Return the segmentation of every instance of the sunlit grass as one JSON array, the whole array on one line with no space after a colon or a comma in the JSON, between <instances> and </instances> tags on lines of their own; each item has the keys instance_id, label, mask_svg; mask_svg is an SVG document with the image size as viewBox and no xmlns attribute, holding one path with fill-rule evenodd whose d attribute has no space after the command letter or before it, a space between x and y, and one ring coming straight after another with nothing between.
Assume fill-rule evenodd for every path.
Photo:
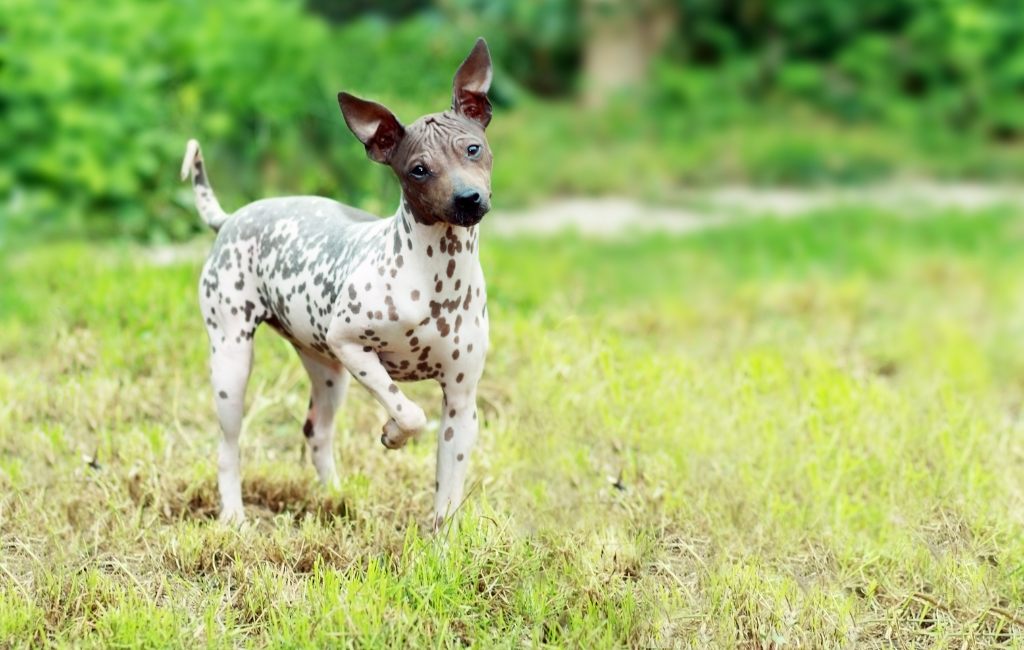
<instances>
[{"instance_id":1,"label":"sunlit grass","mask_svg":"<svg viewBox=\"0 0 1024 650\"><path fill-rule=\"evenodd\" d=\"M458 538L444 549L424 531L432 500L434 430L402 452L386 452L376 439L384 411L355 386L338 421L339 493L319 493L299 431L308 388L294 352L273 334L260 334L243 441L244 492L252 526L239 532L216 525L215 449L218 433L206 379L205 336L194 306L198 263L153 267L139 250L73 246L23 252L0 269L0 646L417 647L423 646L718 647L1021 647L1023 635L1024 446L1019 418L1024 379L1024 219L1010 212L908 218L850 209L794 222L758 222L681 239L653 238L601 244L571 238L484 242L494 327L480 402L484 426L470 474L471 494ZM425 383L409 390L436 420L440 392Z\"/></svg>"}]
</instances>

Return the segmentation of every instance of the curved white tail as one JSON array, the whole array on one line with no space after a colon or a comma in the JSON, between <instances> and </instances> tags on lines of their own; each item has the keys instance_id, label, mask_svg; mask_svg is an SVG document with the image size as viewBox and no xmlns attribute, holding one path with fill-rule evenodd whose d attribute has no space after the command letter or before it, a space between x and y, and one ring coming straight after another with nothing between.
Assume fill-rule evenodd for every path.
<instances>
[{"instance_id":1,"label":"curved white tail","mask_svg":"<svg viewBox=\"0 0 1024 650\"><path fill-rule=\"evenodd\" d=\"M194 139L190 139L187 144L186 151L181 170L181 179L186 181L191 171L196 207L205 223L216 232L220 229L230 216L222 209L209 184L204 168L202 155L198 141Z\"/></svg>"}]
</instances>

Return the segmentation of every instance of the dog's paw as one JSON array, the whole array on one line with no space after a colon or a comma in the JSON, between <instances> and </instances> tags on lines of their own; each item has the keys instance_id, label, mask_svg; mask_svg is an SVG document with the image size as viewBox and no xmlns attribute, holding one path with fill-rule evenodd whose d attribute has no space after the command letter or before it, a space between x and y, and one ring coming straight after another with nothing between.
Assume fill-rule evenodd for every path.
<instances>
[{"instance_id":1,"label":"dog's paw","mask_svg":"<svg viewBox=\"0 0 1024 650\"><path fill-rule=\"evenodd\" d=\"M383 426L383 432L381 436L381 442L386 448L394 450L402 448L408 440L409 436L404 434L394 419L389 419Z\"/></svg>"},{"instance_id":2,"label":"dog's paw","mask_svg":"<svg viewBox=\"0 0 1024 650\"><path fill-rule=\"evenodd\" d=\"M238 509L223 509L218 518L218 521L222 524L235 527L240 527L244 525L246 521L244 510L240 508Z\"/></svg>"}]
</instances>

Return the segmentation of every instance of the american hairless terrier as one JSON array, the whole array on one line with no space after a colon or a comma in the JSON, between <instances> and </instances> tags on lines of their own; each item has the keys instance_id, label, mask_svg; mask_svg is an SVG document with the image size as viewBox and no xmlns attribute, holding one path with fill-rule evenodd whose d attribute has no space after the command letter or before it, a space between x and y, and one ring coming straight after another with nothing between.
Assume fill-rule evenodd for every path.
<instances>
[{"instance_id":1,"label":"american hairless terrier","mask_svg":"<svg viewBox=\"0 0 1024 650\"><path fill-rule=\"evenodd\" d=\"M487 295L479 258L479 223L490 208L492 156L484 132L492 116L487 96L493 73L485 41L480 38L455 75L451 110L425 116L406 127L384 106L340 92L338 99L345 120L372 160L390 166L400 181L402 196L396 215L382 219L326 198L301 196L258 200L228 216L221 208L209 184L198 143L189 141L182 169L183 181L191 171L198 212L218 236L200 277L199 300L209 336L214 396L223 436L218 451L218 476L223 522L243 521L239 443L246 389L252 364L254 331L265 322L293 344L312 382L312 395L303 429L319 479L328 486L338 483L332 447L335 415L343 400L350 374L366 387L390 415L380 440L388 449L398 449L426 426L424 411L404 395L397 382L435 379L444 392L437 456L433 527L439 529L462 501L469 456L479 433L476 394L488 347Z\"/></svg>"}]
</instances>

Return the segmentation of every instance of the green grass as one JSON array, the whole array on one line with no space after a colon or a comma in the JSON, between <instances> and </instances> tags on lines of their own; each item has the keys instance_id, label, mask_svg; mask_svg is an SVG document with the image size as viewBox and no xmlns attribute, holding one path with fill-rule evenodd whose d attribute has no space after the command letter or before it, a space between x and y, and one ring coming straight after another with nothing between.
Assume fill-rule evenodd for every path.
<instances>
[{"instance_id":1,"label":"green grass","mask_svg":"<svg viewBox=\"0 0 1024 650\"><path fill-rule=\"evenodd\" d=\"M524 101L511 110L497 108L487 138L497 155L491 184L499 207L516 206L564 195L629 196L670 204L686 188L736 184L775 187L860 186L910 179L1004 182L1019 178L1023 169L1020 147L989 142L973 136L937 128L903 128L882 124L849 124L798 106L771 101L762 106L743 105L730 112L716 105L683 109L676 103L659 109L641 101L620 101L599 110L584 110L574 103ZM385 210L397 199L367 205ZM416 107L403 112L416 117Z\"/></svg>"},{"instance_id":2,"label":"green grass","mask_svg":"<svg viewBox=\"0 0 1024 650\"><path fill-rule=\"evenodd\" d=\"M1024 385L1024 215L999 211L914 218L849 208L790 222L761 221L680 239L654 237L599 244L572 238L483 242L493 319L492 348L479 396L484 425L470 475L471 494L457 539L444 549L426 533L432 499L434 430L401 452L385 452L376 438L384 411L355 386L338 421L339 493L321 494L304 453L299 421L307 396L304 373L288 346L271 334L260 335L243 442L244 495L253 525L239 531L216 525L215 453L218 432L206 378L206 343L194 301L198 263L154 268L139 249L74 245L19 252L0 265L0 647L655 647L1024 647L1024 427L1019 418ZM439 390L424 383L409 389L436 420Z\"/></svg>"}]
</instances>

